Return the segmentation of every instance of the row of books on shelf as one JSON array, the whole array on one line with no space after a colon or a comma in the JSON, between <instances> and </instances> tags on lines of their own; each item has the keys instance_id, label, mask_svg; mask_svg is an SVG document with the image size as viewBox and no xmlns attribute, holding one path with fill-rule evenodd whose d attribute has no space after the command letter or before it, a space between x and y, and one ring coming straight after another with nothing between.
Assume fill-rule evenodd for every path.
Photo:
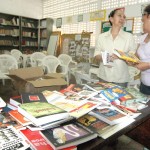
<instances>
[{"instance_id":1,"label":"row of books on shelf","mask_svg":"<svg viewBox=\"0 0 150 150\"><path fill-rule=\"evenodd\" d=\"M133 122L134 122L134 117L140 115L140 111L138 109L127 107L127 104L137 103L136 102L140 103L146 107L147 97L143 97L139 94L139 97L134 97L137 95L131 95L127 89L122 88L119 86L109 83L103 83L99 82L99 83L87 85L71 85L64 89L60 91L50 91L46 90L40 93L33 94L29 93L23 93L19 96L11 98L7 106L12 109L8 113L1 112L1 126L6 123L2 122L6 116L13 118L13 122L9 125L20 124L20 128L16 126L16 128L27 140L29 144L33 149L37 149L40 147L50 147L46 149L62 149L66 148L71 149L77 149L77 145L83 143L99 136L105 139L122 129ZM102 96L104 91L109 91L109 99L105 97L106 93ZM110 93L113 93L118 99L110 99ZM143 99L140 100L140 95ZM138 93L138 91L134 93Z\"/></svg>"},{"instance_id":2,"label":"row of books on shelf","mask_svg":"<svg viewBox=\"0 0 150 150\"><path fill-rule=\"evenodd\" d=\"M2 45L6 46L4 45L8 46L12 46L19 45L19 41L13 40L0 40L0 45Z\"/></svg>"},{"instance_id":3,"label":"row of books on shelf","mask_svg":"<svg viewBox=\"0 0 150 150\"><path fill-rule=\"evenodd\" d=\"M3 34L4 36L7 35L15 36L19 36L19 29L10 29L12 30L8 29L0 29L0 33L1 37Z\"/></svg>"},{"instance_id":4,"label":"row of books on shelf","mask_svg":"<svg viewBox=\"0 0 150 150\"><path fill-rule=\"evenodd\" d=\"M3 18L0 18L0 24L3 25L19 25L19 18L13 17L11 20L7 20Z\"/></svg>"}]
</instances>

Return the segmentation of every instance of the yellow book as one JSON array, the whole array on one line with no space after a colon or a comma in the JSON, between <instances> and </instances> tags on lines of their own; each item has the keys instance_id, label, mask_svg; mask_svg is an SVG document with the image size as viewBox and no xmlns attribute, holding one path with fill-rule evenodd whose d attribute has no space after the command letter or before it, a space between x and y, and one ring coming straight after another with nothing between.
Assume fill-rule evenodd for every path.
<instances>
[{"instance_id":1,"label":"yellow book","mask_svg":"<svg viewBox=\"0 0 150 150\"><path fill-rule=\"evenodd\" d=\"M115 48L114 53L114 54L118 56L120 59L130 62L135 63L139 63L140 60L136 57L134 53L131 52L127 53L126 53L120 50L116 50Z\"/></svg>"}]
</instances>

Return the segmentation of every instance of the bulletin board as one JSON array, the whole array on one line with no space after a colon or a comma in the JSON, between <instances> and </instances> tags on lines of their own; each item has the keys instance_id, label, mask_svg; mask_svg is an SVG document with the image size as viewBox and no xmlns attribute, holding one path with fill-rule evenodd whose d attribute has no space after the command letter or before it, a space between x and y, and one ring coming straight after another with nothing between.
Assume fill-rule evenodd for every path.
<instances>
[{"instance_id":1,"label":"bulletin board","mask_svg":"<svg viewBox=\"0 0 150 150\"><path fill-rule=\"evenodd\" d=\"M89 55L90 41L90 37L91 33L87 32L79 34L62 34L61 39L61 53L67 54L71 56L73 60L77 61L78 62L89 62Z\"/></svg>"},{"instance_id":2,"label":"bulletin board","mask_svg":"<svg viewBox=\"0 0 150 150\"><path fill-rule=\"evenodd\" d=\"M125 24L123 28L124 30L125 31L131 33L133 33L134 19L135 18L130 18L132 19L127 19ZM101 24L101 33L106 32L111 28L111 26L109 22L110 21L102 21Z\"/></svg>"}]
</instances>

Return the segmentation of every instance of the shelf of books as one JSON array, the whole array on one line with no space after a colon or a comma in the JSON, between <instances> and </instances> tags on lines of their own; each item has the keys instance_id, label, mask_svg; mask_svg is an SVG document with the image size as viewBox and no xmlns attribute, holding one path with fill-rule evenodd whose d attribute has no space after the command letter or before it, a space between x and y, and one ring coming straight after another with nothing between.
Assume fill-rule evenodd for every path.
<instances>
[{"instance_id":1,"label":"shelf of books","mask_svg":"<svg viewBox=\"0 0 150 150\"><path fill-rule=\"evenodd\" d=\"M6 14L0 13L0 48L1 52L0 53L3 53L4 50L19 49L19 41L20 37L19 30L19 16L10 15Z\"/></svg>"},{"instance_id":2,"label":"shelf of books","mask_svg":"<svg viewBox=\"0 0 150 150\"><path fill-rule=\"evenodd\" d=\"M27 52L31 53L35 51L38 51L38 19L29 18L21 17L21 32L20 30L21 36L21 49L23 53L27 51Z\"/></svg>"}]
</instances>

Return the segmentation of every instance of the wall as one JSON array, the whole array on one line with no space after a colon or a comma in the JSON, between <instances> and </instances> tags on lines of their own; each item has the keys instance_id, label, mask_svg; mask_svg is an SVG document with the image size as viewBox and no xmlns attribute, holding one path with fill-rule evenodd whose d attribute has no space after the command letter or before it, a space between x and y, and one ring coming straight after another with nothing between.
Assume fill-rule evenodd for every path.
<instances>
[{"instance_id":1,"label":"wall","mask_svg":"<svg viewBox=\"0 0 150 150\"><path fill-rule=\"evenodd\" d=\"M0 12L3 13L11 14L27 17L41 19L42 17L42 0L0 0Z\"/></svg>"}]
</instances>

